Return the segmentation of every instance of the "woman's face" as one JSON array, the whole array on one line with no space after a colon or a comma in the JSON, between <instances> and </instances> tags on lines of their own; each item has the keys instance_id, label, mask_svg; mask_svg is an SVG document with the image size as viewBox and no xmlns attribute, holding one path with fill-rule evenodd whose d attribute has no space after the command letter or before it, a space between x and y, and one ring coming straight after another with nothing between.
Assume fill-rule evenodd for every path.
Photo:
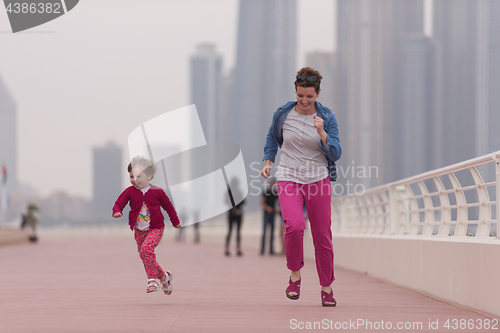
<instances>
[{"instance_id":1,"label":"woman's face","mask_svg":"<svg viewBox=\"0 0 500 333\"><path fill-rule=\"evenodd\" d=\"M297 106L301 112L301 113L306 114L311 114L315 112L314 105L315 100L319 95L320 89L317 94L314 87L306 87L298 86L296 93L297 102Z\"/></svg>"}]
</instances>

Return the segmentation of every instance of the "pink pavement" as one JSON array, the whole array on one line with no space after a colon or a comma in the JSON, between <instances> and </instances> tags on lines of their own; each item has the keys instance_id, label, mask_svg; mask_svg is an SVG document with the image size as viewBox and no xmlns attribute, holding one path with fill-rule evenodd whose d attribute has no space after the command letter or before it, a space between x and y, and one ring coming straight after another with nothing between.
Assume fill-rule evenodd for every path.
<instances>
[{"instance_id":1,"label":"pink pavement","mask_svg":"<svg viewBox=\"0 0 500 333\"><path fill-rule=\"evenodd\" d=\"M175 275L172 295L167 296L160 292L146 294L147 281L132 233L127 237L96 238L68 237L64 239L42 239L38 244L22 244L0 247L0 333L38 332L233 332L283 332L306 331L308 326L321 324L324 331L346 331L355 330L361 332L384 332L380 325L401 323L422 323L422 329L403 330L419 332L450 332L444 326L447 319L486 320L494 317L442 301L353 272L336 268L336 280L333 284L338 306L334 308L321 307L320 291L314 262L306 260L302 273L301 298L295 302L286 298L284 291L289 280L284 256L259 256L257 252L259 237L245 237L244 257L223 256L223 236L218 244L177 243L173 241L173 232L169 230L156 250L158 261ZM353 321L358 324L362 321L373 326L352 326ZM429 323L439 323L439 329L429 329ZM255 241L255 249L247 245ZM471 330L488 332L492 330Z\"/></svg>"}]
</instances>

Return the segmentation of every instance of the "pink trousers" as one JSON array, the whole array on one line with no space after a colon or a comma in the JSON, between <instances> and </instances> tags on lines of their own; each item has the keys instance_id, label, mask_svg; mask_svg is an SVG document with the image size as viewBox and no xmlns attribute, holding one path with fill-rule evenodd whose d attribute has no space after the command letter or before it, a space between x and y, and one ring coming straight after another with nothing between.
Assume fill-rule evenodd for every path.
<instances>
[{"instance_id":1,"label":"pink trousers","mask_svg":"<svg viewBox=\"0 0 500 333\"><path fill-rule=\"evenodd\" d=\"M139 253L144 265L146 273L149 279L160 278L164 276L165 272L156 261L156 256L154 250L159 244L163 234L164 228L158 229L153 229L142 231L134 227L134 233L135 239L137 243Z\"/></svg>"},{"instance_id":2,"label":"pink trousers","mask_svg":"<svg viewBox=\"0 0 500 333\"><path fill-rule=\"evenodd\" d=\"M304 266L303 243L305 224L303 212L303 203L305 202L309 218L315 252L316 266L321 286L330 286L334 279L334 258L331 227L331 187L329 178L322 179L324 180L309 184L300 184L289 181L278 181L278 194L282 212L283 219L286 225L285 240L285 246L287 265L288 269L294 271L298 271Z\"/></svg>"}]
</instances>

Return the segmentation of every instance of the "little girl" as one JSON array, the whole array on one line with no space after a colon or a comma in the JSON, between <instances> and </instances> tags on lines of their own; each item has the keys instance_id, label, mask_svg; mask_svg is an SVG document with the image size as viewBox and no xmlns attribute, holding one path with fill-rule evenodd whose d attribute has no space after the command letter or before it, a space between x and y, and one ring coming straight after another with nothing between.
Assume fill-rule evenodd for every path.
<instances>
[{"instance_id":1,"label":"little girl","mask_svg":"<svg viewBox=\"0 0 500 333\"><path fill-rule=\"evenodd\" d=\"M156 167L153 162L143 157L134 157L127 168L130 175L130 181L132 185L120 194L113 208L113 217L118 218L122 216L124 207L130 202L129 225L134 232L135 239L137 243L139 253L144 265L148 279L147 293L153 292L159 290L161 285L163 290L166 295L172 294L172 273L169 271L164 271L156 261L154 250L159 243L162 237L164 229L164 219L160 206L167 211L173 226L178 229L182 225L172 204L162 188L148 184L156 172Z\"/></svg>"}]
</instances>

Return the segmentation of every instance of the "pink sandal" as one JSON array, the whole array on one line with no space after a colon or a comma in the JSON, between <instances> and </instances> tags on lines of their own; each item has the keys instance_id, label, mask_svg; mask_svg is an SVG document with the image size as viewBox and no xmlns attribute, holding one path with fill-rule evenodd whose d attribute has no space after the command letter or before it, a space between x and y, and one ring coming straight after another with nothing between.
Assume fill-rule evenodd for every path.
<instances>
[{"instance_id":1,"label":"pink sandal","mask_svg":"<svg viewBox=\"0 0 500 333\"><path fill-rule=\"evenodd\" d=\"M335 307L337 303L334 297L333 296L333 291L332 289L330 293L324 292L326 291L321 290L322 302L322 306L324 306Z\"/></svg>"},{"instance_id":2,"label":"pink sandal","mask_svg":"<svg viewBox=\"0 0 500 333\"><path fill-rule=\"evenodd\" d=\"M293 282L290 277L289 284L289 285L286 290L286 296L290 299L295 300L299 299L300 295L300 287L301 279L298 280L294 282ZM290 292L294 292L298 295L289 295Z\"/></svg>"}]
</instances>

